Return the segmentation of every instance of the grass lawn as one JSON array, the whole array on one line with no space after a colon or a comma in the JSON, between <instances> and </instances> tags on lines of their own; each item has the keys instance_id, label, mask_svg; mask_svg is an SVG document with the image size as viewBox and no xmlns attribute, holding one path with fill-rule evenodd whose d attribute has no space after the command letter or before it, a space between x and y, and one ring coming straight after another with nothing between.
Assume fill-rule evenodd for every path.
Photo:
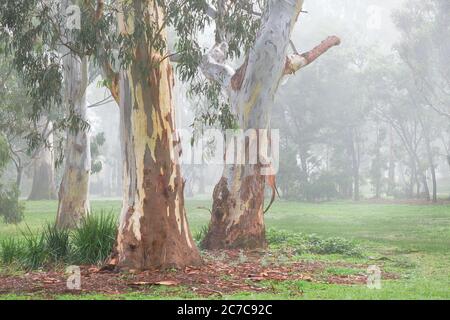
<instances>
[{"instance_id":1,"label":"grass lawn","mask_svg":"<svg viewBox=\"0 0 450 320\"><path fill-rule=\"evenodd\" d=\"M320 204L309 204L278 201L266 216L268 229L282 230L293 233L316 234L325 237L341 237L356 241L365 251L362 257L352 257L341 255L318 255L307 253L297 253L292 259L304 261L319 261L330 265L323 272L325 276L364 273L367 265L379 265L383 271L397 275L396 279L382 281L382 288L378 290L370 290L365 284L351 285L331 284L319 281L263 281L260 285L271 288L271 292L257 293L238 292L231 295L224 295L222 299L450 299L450 205L412 205L358 204L343 202ZM0 240L12 236L20 236L20 229L29 228L37 231L43 224L54 220L57 206L57 202L26 202L26 220L18 226L7 226L0 222ZM165 299L199 298L187 288L181 287L166 288L156 287L151 294L133 293L111 296L90 294L81 296L59 295L51 298L60 299ZM192 201L187 201L187 209L193 234L198 231L208 222L209 214L207 210L197 208L211 205L206 201ZM120 201L92 201L93 212L106 211L120 212ZM0 299L38 299L43 297L39 294L19 296L2 293Z\"/></svg>"}]
</instances>

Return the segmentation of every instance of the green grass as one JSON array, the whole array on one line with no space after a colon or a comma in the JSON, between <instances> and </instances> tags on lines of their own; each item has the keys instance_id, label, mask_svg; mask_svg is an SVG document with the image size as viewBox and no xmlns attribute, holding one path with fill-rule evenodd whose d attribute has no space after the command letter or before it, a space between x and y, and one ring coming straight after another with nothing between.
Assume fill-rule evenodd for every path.
<instances>
[{"instance_id":1,"label":"green grass","mask_svg":"<svg viewBox=\"0 0 450 320\"><path fill-rule=\"evenodd\" d=\"M318 260L332 264L324 270L324 275L350 275L364 272L363 269L347 267L351 263L364 265L375 264L382 265L383 270L397 274L400 278L393 280L383 280L381 290L370 290L364 285L332 285L324 283L299 281L265 282L260 285L270 288L269 292L256 294L243 292L222 297L226 299L410 299L450 299L450 205L444 205L406 205L356 204L348 202L342 202L319 204L307 204L281 201L276 203L266 217L268 228L307 235L316 234L323 238L338 237L353 241L365 249L363 257L334 254L330 255L318 255L310 253L299 253L294 259L303 260ZM54 220L57 206L57 202L25 202L25 221L17 226L7 225L0 223L0 241L14 235L20 238L20 230L29 226L31 230L37 231ZM87 295L81 297L68 295L53 297L57 299L172 299L197 298L189 290L181 287L167 290L156 289L150 294L131 293L119 296ZM191 228L194 234L200 232L209 219L209 212L197 208L211 205L206 201L187 201L187 207ZM92 201L93 211L120 211L120 201ZM4 299L32 299L44 298L37 295L25 296L3 295Z\"/></svg>"}]
</instances>

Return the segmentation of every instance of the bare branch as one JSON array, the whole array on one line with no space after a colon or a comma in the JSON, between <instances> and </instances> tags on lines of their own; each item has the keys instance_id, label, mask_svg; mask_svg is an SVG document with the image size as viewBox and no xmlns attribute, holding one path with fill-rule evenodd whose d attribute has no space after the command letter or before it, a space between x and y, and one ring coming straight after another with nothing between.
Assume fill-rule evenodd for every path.
<instances>
[{"instance_id":1,"label":"bare branch","mask_svg":"<svg viewBox=\"0 0 450 320\"><path fill-rule=\"evenodd\" d=\"M293 54L287 57L286 64L284 72L285 75L294 74L302 68L307 66L313 62L319 57L328 51L332 47L340 45L341 41L337 36L332 36L321 42L321 44L317 46L312 50L302 54Z\"/></svg>"},{"instance_id":2,"label":"bare branch","mask_svg":"<svg viewBox=\"0 0 450 320\"><path fill-rule=\"evenodd\" d=\"M102 100L90 105L87 107L88 109L93 108L99 107L105 105L114 101L114 98L113 100L112 95L109 95L108 97Z\"/></svg>"}]
</instances>

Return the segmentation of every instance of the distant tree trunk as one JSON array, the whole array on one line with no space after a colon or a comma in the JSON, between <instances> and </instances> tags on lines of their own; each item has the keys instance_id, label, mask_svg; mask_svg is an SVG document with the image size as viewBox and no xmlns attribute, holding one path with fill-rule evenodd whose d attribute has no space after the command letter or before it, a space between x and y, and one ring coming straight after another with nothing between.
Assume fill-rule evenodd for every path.
<instances>
[{"instance_id":1,"label":"distant tree trunk","mask_svg":"<svg viewBox=\"0 0 450 320\"><path fill-rule=\"evenodd\" d=\"M421 172L421 175L422 183L424 187L424 194L427 201L430 201L431 199L430 191L429 188L427 179L426 172Z\"/></svg>"},{"instance_id":2,"label":"distant tree trunk","mask_svg":"<svg viewBox=\"0 0 450 320\"><path fill-rule=\"evenodd\" d=\"M433 202L436 203L437 201L437 187L436 170L434 162L433 153L430 139L429 130L424 124L421 120L421 125L424 132L425 142L428 160L432 178L433 193L432 198Z\"/></svg>"},{"instance_id":3,"label":"distant tree trunk","mask_svg":"<svg viewBox=\"0 0 450 320\"><path fill-rule=\"evenodd\" d=\"M388 188L388 195L391 196L393 195L396 187L395 176L396 178L396 171L395 154L394 135L394 131L391 125L389 132L390 142L389 149L390 147L389 159Z\"/></svg>"},{"instance_id":4,"label":"distant tree trunk","mask_svg":"<svg viewBox=\"0 0 450 320\"><path fill-rule=\"evenodd\" d=\"M410 158L410 165L411 175L409 188L408 192L411 199L414 198L414 187L417 186L420 190L420 185L418 184L417 171L416 167L416 163L413 157L411 155ZM416 193L416 197L418 197L418 193L420 193L420 191L419 189Z\"/></svg>"},{"instance_id":5,"label":"distant tree trunk","mask_svg":"<svg viewBox=\"0 0 450 320\"><path fill-rule=\"evenodd\" d=\"M77 132L68 131L65 155L65 167L63 176L59 191L59 202L56 225L60 228L73 228L77 226L82 219L88 215L89 211L89 187L91 164L90 145L90 141L88 129L82 129ZM64 58L64 65L66 92L66 103L70 110L82 120L87 121L87 108L86 91L88 84L88 60L86 57L82 59L72 53L68 53Z\"/></svg>"},{"instance_id":6,"label":"distant tree trunk","mask_svg":"<svg viewBox=\"0 0 450 320\"><path fill-rule=\"evenodd\" d=\"M199 186L198 193L201 194L205 194L206 192L205 177L204 173L203 175L200 168L199 182Z\"/></svg>"},{"instance_id":7,"label":"distant tree trunk","mask_svg":"<svg viewBox=\"0 0 450 320\"><path fill-rule=\"evenodd\" d=\"M354 144L358 143L355 140L355 135L352 128L350 128L349 131L349 142L352 165L353 185L353 200L356 201L360 201L360 164L358 151Z\"/></svg>"},{"instance_id":8,"label":"distant tree trunk","mask_svg":"<svg viewBox=\"0 0 450 320\"><path fill-rule=\"evenodd\" d=\"M202 68L207 78L219 82L229 93L229 99L238 117L240 127L244 132L250 129L257 130L270 145L270 138L264 135L265 130L270 129L270 116L275 94L278 88L281 78L288 74L294 73L314 60L333 46L339 44L339 39L331 37L307 54L301 55L297 54L286 58L292 30L302 9L303 0L287 1L269 0L262 21L261 27L254 45L241 68L234 72L231 67L224 64L227 46L222 43L216 45L209 56L205 60ZM264 193L266 181L272 181L271 185L274 189L274 174L262 174L263 166L259 164L227 165L220 181L214 189L212 214L208 232L202 244L206 249L239 248L266 248L264 216ZM262 146L262 140L257 139L258 149Z\"/></svg>"},{"instance_id":9,"label":"distant tree trunk","mask_svg":"<svg viewBox=\"0 0 450 320\"><path fill-rule=\"evenodd\" d=\"M436 171L432 155L429 160L430 160L430 169L432 177L433 193L432 199L435 204L437 201L437 184Z\"/></svg>"},{"instance_id":10,"label":"distant tree trunk","mask_svg":"<svg viewBox=\"0 0 450 320\"><path fill-rule=\"evenodd\" d=\"M33 175L33 179L32 188L28 200L52 200L57 199L55 183L54 156L53 147L53 135L51 134L48 139L50 147L43 147L39 152L34 162Z\"/></svg>"},{"instance_id":11,"label":"distant tree trunk","mask_svg":"<svg viewBox=\"0 0 450 320\"><path fill-rule=\"evenodd\" d=\"M419 199L421 198L421 189L420 187L422 183L424 188L424 192L428 200L430 200L430 195L426 175L421 167L421 163L420 158L417 152L418 143L412 140L412 134L408 132L404 126L398 125L396 128L397 132L402 140L405 148L408 154L410 159L411 179L410 188L409 192L413 197L414 189L414 185L416 185L416 198Z\"/></svg>"},{"instance_id":12,"label":"distant tree trunk","mask_svg":"<svg viewBox=\"0 0 450 320\"><path fill-rule=\"evenodd\" d=\"M118 267L128 269L162 269L174 267L179 268L201 264L201 258L189 230L184 201L184 182L181 175L180 165L176 161L176 147L180 145L179 137L175 137L175 113L172 99L174 81L172 68L168 59L163 59L157 48L152 47L152 42L143 34L134 49L135 57L127 68L120 71L118 84L119 102L121 117L121 134L124 175L123 207L121 216L116 249L116 256ZM127 34L130 27L129 23L156 25L161 29L162 40L166 42L166 32L163 26L164 14L157 0L132 0L130 9L128 1L122 0L119 5L128 8L128 18L119 13L119 28L121 33Z\"/></svg>"},{"instance_id":13,"label":"distant tree trunk","mask_svg":"<svg viewBox=\"0 0 450 320\"><path fill-rule=\"evenodd\" d=\"M374 180L376 180L372 183L375 185L375 197L376 199L380 199L381 195L381 175L382 177L381 169L382 171L381 164L381 146L380 129L378 125L377 123L377 125L375 152L374 168L371 169L375 172L373 172Z\"/></svg>"},{"instance_id":14,"label":"distant tree trunk","mask_svg":"<svg viewBox=\"0 0 450 320\"><path fill-rule=\"evenodd\" d=\"M417 198L421 199L420 184L422 184L423 185L425 198L429 201L431 200L430 192L429 189L426 175L426 171L424 171L422 167L421 169L420 159L416 152L413 155L416 163L417 165L417 172L416 170L417 178Z\"/></svg>"},{"instance_id":15,"label":"distant tree trunk","mask_svg":"<svg viewBox=\"0 0 450 320\"><path fill-rule=\"evenodd\" d=\"M16 186L19 191L21 188L23 175L23 171L24 169L22 165L20 165L16 167Z\"/></svg>"}]
</instances>

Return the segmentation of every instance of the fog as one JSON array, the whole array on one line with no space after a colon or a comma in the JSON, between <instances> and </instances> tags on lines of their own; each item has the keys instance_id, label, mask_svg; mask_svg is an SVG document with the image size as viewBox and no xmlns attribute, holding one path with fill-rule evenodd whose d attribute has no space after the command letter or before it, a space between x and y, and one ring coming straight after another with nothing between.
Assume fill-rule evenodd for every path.
<instances>
[{"instance_id":1,"label":"fog","mask_svg":"<svg viewBox=\"0 0 450 320\"><path fill-rule=\"evenodd\" d=\"M401 80L407 78L411 81L414 73L400 56L398 48L405 38L396 24L394 13L405 7L405 1L371 0L317 0L305 2L304 11L294 29L292 40L297 52L307 52L331 34L340 37L341 45L331 50L312 65L283 80L274 105L272 123L273 129L280 129L281 139L281 155L278 182L283 198L293 197L308 200L322 200L330 198L354 198L356 178L361 197L387 196L410 197L432 191L431 171L428 163L431 159L436 172L439 187L438 193L450 192L449 183L450 179L447 161L448 144L448 126L443 116L434 112L409 91L403 97L398 93L403 89L415 90L410 87L423 84ZM106 139L95 159L102 163L102 169L91 177L91 196L96 197L121 198L122 166L119 135L120 127L118 106L112 101L109 91L99 85L102 77L98 76L88 88L88 105L95 105L88 110L92 136L103 133ZM188 197L210 198L214 187L223 172L220 165L183 165L183 172L187 183L186 192ZM186 97L187 85L176 79L175 102L178 128L190 129L200 102ZM207 51L214 42L214 25L200 35L199 42ZM428 150L423 136L405 142L412 135L422 135L425 130L418 130L418 124L421 118L430 129ZM33 172L29 168L21 191L24 196L29 192ZM437 60L431 60L421 71L428 77L438 65ZM412 119L394 119L397 112L424 114ZM325 188L330 191L312 196L304 190ZM235 66L242 64L242 58L231 62ZM438 132L433 129L438 123L443 125ZM409 150L408 143L414 146L415 150ZM444 79L444 90L449 88ZM409 106L413 104L412 99L417 104L414 108ZM429 93L432 100L436 93ZM379 116L380 112L386 114L390 116ZM391 83L398 80L398 86ZM410 158L418 157L417 161Z\"/></svg>"}]
</instances>

